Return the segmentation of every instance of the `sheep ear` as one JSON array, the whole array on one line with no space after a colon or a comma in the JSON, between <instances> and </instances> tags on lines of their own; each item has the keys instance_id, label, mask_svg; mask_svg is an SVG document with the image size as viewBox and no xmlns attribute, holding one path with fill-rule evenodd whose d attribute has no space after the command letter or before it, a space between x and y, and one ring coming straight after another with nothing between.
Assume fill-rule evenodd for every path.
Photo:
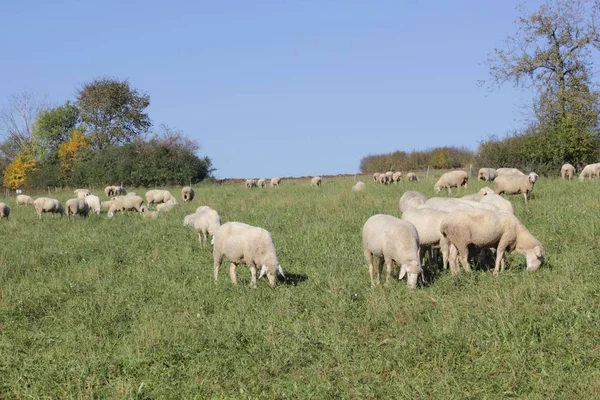
<instances>
[{"instance_id":1,"label":"sheep ear","mask_svg":"<svg viewBox=\"0 0 600 400\"><path fill-rule=\"evenodd\" d=\"M286 279L286 277L281 266L282 265L278 265L278 268L277 266L279 274L285 279Z\"/></svg>"},{"instance_id":2,"label":"sheep ear","mask_svg":"<svg viewBox=\"0 0 600 400\"><path fill-rule=\"evenodd\" d=\"M403 279L407 272L407 268L404 264L403 266L402 264L399 276L399 278L397 279L401 280Z\"/></svg>"}]
</instances>

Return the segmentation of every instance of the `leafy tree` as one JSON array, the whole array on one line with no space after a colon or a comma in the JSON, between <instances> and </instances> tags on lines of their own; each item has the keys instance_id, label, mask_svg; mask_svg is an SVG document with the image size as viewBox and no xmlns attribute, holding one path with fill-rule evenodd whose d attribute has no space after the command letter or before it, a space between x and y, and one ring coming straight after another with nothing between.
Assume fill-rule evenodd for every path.
<instances>
[{"instance_id":1,"label":"leafy tree","mask_svg":"<svg viewBox=\"0 0 600 400\"><path fill-rule=\"evenodd\" d=\"M30 152L24 151L17 154L12 162L5 168L3 179L3 185L10 189L15 189L23 187L28 174L37 166Z\"/></svg>"},{"instance_id":2,"label":"leafy tree","mask_svg":"<svg viewBox=\"0 0 600 400\"><path fill-rule=\"evenodd\" d=\"M102 78L86 84L78 91L77 104L80 110L82 122L86 125L92 147L102 149L111 146L133 142L139 135L147 132L151 125L149 117L145 110L150 103L150 96L131 87L128 81L120 81L108 78Z\"/></svg>"},{"instance_id":3,"label":"leafy tree","mask_svg":"<svg viewBox=\"0 0 600 400\"><path fill-rule=\"evenodd\" d=\"M81 151L90 147L88 138L79 130L74 130L71 135L70 139L63 142L58 149L58 154L63 175L68 175L72 172L75 159L81 152Z\"/></svg>"},{"instance_id":4,"label":"leafy tree","mask_svg":"<svg viewBox=\"0 0 600 400\"><path fill-rule=\"evenodd\" d=\"M38 114L33 130L33 134L42 144L46 151L55 151L64 141L68 140L79 121L79 109L73 104L68 101L64 105L43 111Z\"/></svg>"}]
</instances>

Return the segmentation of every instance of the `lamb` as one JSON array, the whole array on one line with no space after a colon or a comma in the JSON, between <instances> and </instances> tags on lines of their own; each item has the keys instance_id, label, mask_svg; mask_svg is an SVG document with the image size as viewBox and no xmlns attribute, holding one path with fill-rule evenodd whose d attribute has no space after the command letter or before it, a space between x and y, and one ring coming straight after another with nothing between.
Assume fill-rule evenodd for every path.
<instances>
[{"instance_id":1,"label":"lamb","mask_svg":"<svg viewBox=\"0 0 600 400\"><path fill-rule=\"evenodd\" d=\"M194 199L195 193L195 191L190 186L186 186L182 188L181 193L183 203L190 202Z\"/></svg>"},{"instance_id":2,"label":"lamb","mask_svg":"<svg viewBox=\"0 0 600 400\"><path fill-rule=\"evenodd\" d=\"M221 225L220 217L217 211L207 206L205 208L199 211L197 210L193 219L192 225L198 234L198 238L201 245L206 244L207 240L207 235L210 234L214 239L214 235Z\"/></svg>"},{"instance_id":3,"label":"lamb","mask_svg":"<svg viewBox=\"0 0 600 400\"><path fill-rule=\"evenodd\" d=\"M527 196L533 191L534 185L538 177L535 173L532 172L528 175L518 176L520 175L499 175L494 182L494 191L498 194L516 194L523 193L526 205L527 203Z\"/></svg>"},{"instance_id":4,"label":"lamb","mask_svg":"<svg viewBox=\"0 0 600 400\"><path fill-rule=\"evenodd\" d=\"M379 182L379 176L382 174L379 172L375 172L373 175L373 181L375 182Z\"/></svg>"},{"instance_id":5,"label":"lamb","mask_svg":"<svg viewBox=\"0 0 600 400\"><path fill-rule=\"evenodd\" d=\"M142 209L144 201L140 196L121 196L114 198L108 212L108 217L114 217L115 212L132 211L143 212L143 209Z\"/></svg>"},{"instance_id":6,"label":"lamb","mask_svg":"<svg viewBox=\"0 0 600 400\"><path fill-rule=\"evenodd\" d=\"M472 271L468 262L468 249L470 245L479 248L496 247L496 259L494 271L496 277L500 270L504 270L504 253L514 250L526 256L527 270L532 271L537 271L544 261L544 250L540 243L515 216L508 213L483 210L469 210L467 211L455 211L444 218L441 223L440 230L450 243L450 266L453 274L458 273L459 260L466 272Z\"/></svg>"},{"instance_id":7,"label":"lamb","mask_svg":"<svg viewBox=\"0 0 600 400\"><path fill-rule=\"evenodd\" d=\"M257 183L255 179L247 179L245 182L245 184L246 188L250 188L258 186L257 185Z\"/></svg>"},{"instance_id":8,"label":"lamb","mask_svg":"<svg viewBox=\"0 0 600 400\"><path fill-rule=\"evenodd\" d=\"M459 188L463 185L466 191L467 187L468 181L468 176L467 172L460 170L455 171L451 171L443 174L438 181L434 184L434 189L436 193L440 192L441 188L447 188L449 194L451 192L451 187L455 187Z\"/></svg>"},{"instance_id":9,"label":"lamb","mask_svg":"<svg viewBox=\"0 0 600 400\"><path fill-rule=\"evenodd\" d=\"M72 215L79 215L83 218L87 217L89 213L89 207L85 200L80 198L73 198L75 199L70 199L66 201L65 206L65 214L69 217Z\"/></svg>"},{"instance_id":10,"label":"lamb","mask_svg":"<svg viewBox=\"0 0 600 400\"><path fill-rule=\"evenodd\" d=\"M498 171L497 173L496 169L490 168L480 168L478 172L478 180L487 181L493 181L498 175Z\"/></svg>"},{"instance_id":11,"label":"lamb","mask_svg":"<svg viewBox=\"0 0 600 400\"><path fill-rule=\"evenodd\" d=\"M176 207L177 205L177 203L172 201L168 201L168 202L161 203L156 206L156 210L160 212L166 212L170 211Z\"/></svg>"},{"instance_id":12,"label":"lamb","mask_svg":"<svg viewBox=\"0 0 600 400\"><path fill-rule=\"evenodd\" d=\"M0 218L4 218L8 219L10 214L10 210L9 206L5 203L4 202L0 202Z\"/></svg>"},{"instance_id":13,"label":"lamb","mask_svg":"<svg viewBox=\"0 0 600 400\"><path fill-rule=\"evenodd\" d=\"M101 203L99 197L94 195L89 195L84 198L84 200L87 204L90 210L94 211L97 215L99 215L101 211Z\"/></svg>"},{"instance_id":14,"label":"lamb","mask_svg":"<svg viewBox=\"0 0 600 400\"><path fill-rule=\"evenodd\" d=\"M410 208L418 206L425 203L429 199L425 195L417 191L406 191L401 197L399 201L399 208L401 213L403 213Z\"/></svg>"},{"instance_id":15,"label":"lamb","mask_svg":"<svg viewBox=\"0 0 600 400\"><path fill-rule=\"evenodd\" d=\"M26 195L20 194L22 195L17 195L16 200L17 205L32 205L35 203L34 202L33 198L27 195Z\"/></svg>"},{"instance_id":16,"label":"lamb","mask_svg":"<svg viewBox=\"0 0 600 400\"><path fill-rule=\"evenodd\" d=\"M218 274L223 258L226 257L230 262L230 276L233 284L237 285L236 267L240 264L245 264L251 269L251 287L255 288L257 279L256 275L257 271L257 266L261 266L261 269L259 278L266 274L272 288L276 283L276 275L278 271L285 278L283 271L277 257L271 234L267 230L257 227L238 222L227 222L219 227L214 235L213 239L214 279L216 284L218 278Z\"/></svg>"},{"instance_id":17,"label":"lamb","mask_svg":"<svg viewBox=\"0 0 600 400\"><path fill-rule=\"evenodd\" d=\"M402 172L398 171L399 172L394 172L394 174L392 176L392 181L395 183L397 183L401 181L402 176Z\"/></svg>"},{"instance_id":18,"label":"lamb","mask_svg":"<svg viewBox=\"0 0 600 400\"><path fill-rule=\"evenodd\" d=\"M443 268L447 270L448 262L449 249L447 240L441 233L439 229L441 222L449 212L420 206L409 209L402 214L402 219L411 223L415 226L419 237L420 259L423 265L425 252L429 248L440 247L443 261Z\"/></svg>"},{"instance_id":19,"label":"lamb","mask_svg":"<svg viewBox=\"0 0 600 400\"><path fill-rule=\"evenodd\" d=\"M322 183L322 179L320 176L316 176L311 179L311 187L320 187Z\"/></svg>"},{"instance_id":20,"label":"lamb","mask_svg":"<svg viewBox=\"0 0 600 400\"><path fill-rule=\"evenodd\" d=\"M74 192L77 198L82 199L86 199L84 198L92 193L87 189L75 189Z\"/></svg>"},{"instance_id":21,"label":"lamb","mask_svg":"<svg viewBox=\"0 0 600 400\"><path fill-rule=\"evenodd\" d=\"M258 178L257 185L259 188L263 188L267 186L267 184L266 179L262 178L260 178L259 180Z\"/></svg>"},{"instance_id":22,"label":"lamb","mask_svg":"<svg viewBox=\"0 0 600 400\"><path fill-rule=\"evenodd\" d=\"M62 205L59 200L50 198L40 197L34 200L34 208L35 206L37 216L40 218L42 213L50 213L54 214L58 213L62 216L64 213L64 209Z\"/></svg>"},{"instance_id":23,"label":"lamb","mask_svg":"<svg viewBox=\"0 0 600 400\"><path fill-rule=\"evenodd\" d=\"M496 171L498 176L514 175L521 176L525 176L525 174L521 171L515 168L497 168Z\"/></svg>"},{"instance_id":24,"label":"lamb","mask_svg":"<svg viewBox=\"0 0 600 400\"><path fill-rule=\"evenodd\" d=\"M392 263L395 262L400 268L399 280L407 274L407 283L409 288L415 288L419 274L423 277L419 253L419 238L417 230L413 224L390 215L378 214L369 218L364 225L362 230L363 248L364 255L369 268L369 272L371 280L371 286L374 287L379 284L384 262L386 266L386 278L385 285L388 285L392 270ZM373 262L374 255L379 257L379 265L376 272Z\"/></svg>"},{"instance_id":25,"label":"lamb","mask_svg":"<svg viewBox=\"0 0 600 400\"><path fill-rule=\"evenodd\" d=\"M413 172L408 172L406 176L406 177L409 182L413 181L415 182L419 182L419 179L417 175Z\"/></svg>"},{"instance_id":26,"label":"lamb","mask_svg":"<svg viewBox=\"0 0 600 400\"><path fill-rule=\"evenodd\" d=\"M477 201L481 201L484 196L495 193L492 189L488 187L483 187L485 188L480 189L477 193L469 195L462 196L460 199L465 200Z\"/></svg>"},{"instance_id":27,"label":"lamb","mask_svg":"<svg viewBox=\"0 0 600 400\"><path fill-rule=\"evenodd\" d=\"M361 191L365 190L366 186L364 182L360 181L359 181L352 187L352 191Z\"/></svg>"},{"instance_id":28,"label":"lamb","mask_svg":"<svg viewBox=\"0 0 600 400\"><path fill-rule=\"evenodd\" d=\"M271 187L278 187L281 181L281 178L277 177L273 177L271 180Z\"/></svg>"},{"instance_id":29,"label":"lamb","mask_svg":"<svg viewBox=\"0 0 600 400\"><path fill-rule=\"evenodd\" d=\"M170 202L176 204L178 204L174 196L167 190L153 189L155 190L150 190L146 192L145 196L147 204L157 204Z\"/></svg>"},{"instance_id":30,"label":"lamb","mask_svg":"<svg viewBox=\"0 0 600 400\"><path fill-rule=\"evenodd\" d=\"M568 178L570 182L575 174L575 170L574 166L569 163L565 163L561 168L561 175L562 179Z\"/></svg>"},{"instance_id":31,"label":"lamb","mask_svg":"<svg viewBox=\"0 0 600 400\"><path fill-rule=\"evenodd\" d=\"M590 181L593 176L595 176L600 177L600 163L596 163L592 164L589 164L584 167L579 176L578 181L583 182L587 176L588 177Z\"/></svg>"}]
</instances>

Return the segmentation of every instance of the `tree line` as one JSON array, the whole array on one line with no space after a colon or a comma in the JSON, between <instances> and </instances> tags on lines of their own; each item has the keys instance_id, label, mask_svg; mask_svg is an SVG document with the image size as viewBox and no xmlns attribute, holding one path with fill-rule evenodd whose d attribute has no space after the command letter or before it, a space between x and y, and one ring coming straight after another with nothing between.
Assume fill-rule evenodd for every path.
<instances>
[{"instance_id":1,"label":"tree line","mask_svg":"<svg viewBox=\"0 0 600 400\"><path fill-rule=\"evenodd\" d=\"M174 184L194 184L208 177L213 172L210 158L198 156L199 144L181 133L163 125L152 131L152 123L146 110L150 103L150 96L131 86L128 82L110 78L101 78L85 84L78 90L75 102L68 101L56 107L49 107L45 102L26 92L11 96L8 108L0 111L0 131L5 138L0 145L0 164L3 186L12 189L29 187L64 186L98 186L110 183L120 183L132 186L150 186Z\"/></svg>"}]
</instances>

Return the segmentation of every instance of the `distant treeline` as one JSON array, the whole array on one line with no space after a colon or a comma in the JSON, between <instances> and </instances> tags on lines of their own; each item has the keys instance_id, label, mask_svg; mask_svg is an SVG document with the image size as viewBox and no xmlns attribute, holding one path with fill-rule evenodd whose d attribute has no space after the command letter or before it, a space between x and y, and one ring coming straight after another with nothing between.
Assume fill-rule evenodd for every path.
<instances>
[{"instance_id":1,"label":"distant treeline","mask_svg":"<svg viewBox=\"0 0 600 400\"><path fill-rule=\"evenodd\" d=\"M370 155L363 158L360 163L360 172L367 173L381 172L391 170L397 171L420 170L429 167L437 169L445 169L466 167L473 162L474 157L474 153L466 148L450 147L440 147L422 151L416 151L410 152L398 151L391 153L376 155Z\"/></svg>"}]
</instances>

